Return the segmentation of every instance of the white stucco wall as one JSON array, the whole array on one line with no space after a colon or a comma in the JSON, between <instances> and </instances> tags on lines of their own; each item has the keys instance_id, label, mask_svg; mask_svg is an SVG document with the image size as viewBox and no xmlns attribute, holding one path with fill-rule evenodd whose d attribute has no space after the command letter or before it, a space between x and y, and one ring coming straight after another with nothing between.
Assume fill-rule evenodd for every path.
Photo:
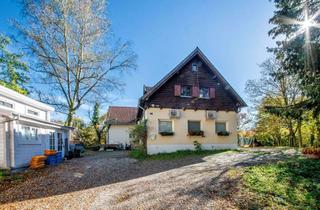
<instances>
[{"instance_id":1,"label":"white stucco wall","mask_svg":"<svg viewBox=\"0 0 320 210\"><path fill-rule=\"evenodd\" d=\"M134 127L134 125L111 125L110 129L109 130L107 136L109 145L110 144L121 144L125 145L126 143L129 144L131 140L129 136L129 133L130 129Z\"/></svg>"},{"instance_id":2,"label":"white stucco wall","mask_svg":"<svg viewBox=\"0 0 320 210\"><path fill-rule=\"evenodd\" d=\"M228 112L222 111L217 112L217 118L213 120L206 119L206 110L180 110L181 114L180 118L176 119L177 118L170 119L169 114L169 109L150 108L146 110L146 114L148 130L147 149L149 154L152 154L164 152L171 152L179 150L194 149L193 141L197 141L202 144L203 148L208 149L226 149L230 148L232 149L237 148L237 113L232 111ZM159 124L159 120L172 120L174 136L161 136L158 130ZM205 137L195 136L188 136L188 120L200 121L201 129L204 133ZM215 129L215 122L225 122L227 129L231 134L228 136L217 136Z\"/></svg>"}]
</instances>

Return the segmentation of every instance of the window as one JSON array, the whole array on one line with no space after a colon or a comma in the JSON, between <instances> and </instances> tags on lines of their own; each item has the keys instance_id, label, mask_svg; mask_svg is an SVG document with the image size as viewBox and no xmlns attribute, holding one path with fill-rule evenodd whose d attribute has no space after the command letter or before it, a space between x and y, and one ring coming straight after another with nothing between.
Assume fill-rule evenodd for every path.
<instances>
[{"instance_id":1,"label":"window","mask_svg":"<svg viewBox=\"0 0 320 210\"><path fill-rule=\"evenodd\" d=\"M199 97L202 98L208 99L209 97L209 88L200 87L200 92Z\"/></svg>"},{"instance_id":2,"label":"window","mask_svg":"<svg viewBox=\"0 0 320 210\"><path fill-rule=\"evenodd\" d=\"M164 132L173 132L172 125L172 121L168 120L159 120L159 133Z\"/></svg>"},{"instance_id":3,"label":"window","mask_svg":"<svg viewBox=\"0 0 320 210\"><path fill-rule=\"evenodd\" d=\"M215 125L216 129L216 133L222 132L226 132L227 131L226 128L226 123L224 122L216 122Z\"/></svg>"},{"instance_id":4,"label":"window","mask_svg":"<svg viewBox=\"0 0 320 210\"><path fill-rule=\"evenodd\" d=\"M201 131L201 127L200 123L201 125L200 121L188 121L188 130L189 134L191 132L199 132Z\"/></svg>"},{"instance_id":5,"label":"window","mask_svg":"<svg viewBox=\"0 0 320 210\"><path fill-rule=\"evenodd\" d=\"M31 115L38 116L39 116L39 112L38 112L28 109L27 113Z\"/></svg>"},{"instance_id":6,"label":"window","mask_svg":"<svg viewBox=\"0 0 320 210\"><path fill-rule=\"evenodd\" d=\"M63 145L62 137L62 133L57 133L58 143L58 151L62 151L62 143Z\"/></svg>"},{"instance_id":7,"label":"window","mask_svg":"<svg viewBox=\"0 0 320 210\"><path fill-rule=\"evenodd\" d=\"M11 108L13 108L13 104L6 102L1 100L0 103L0 105L5 107L13 109Z\"/></svg>"},{"instance_id":8,"label":"window","mask_svg":"<svg viewBox=\"0 0 320 210\"><path fill-rule=\"evenodd\" d=\"M197 63L193 63L192 66L192 71L196 72L197 70L198 72L198 67Z\"/></svg>"},{"instance_id":9,"label":"window","mask_svg":"<svg viewBox=\"0 0 320 210\"><path fill-rule=\"evenodd\" d=\"M182 86L181 91L181 96L186 97L191 97L192 95L192 86Z\"/></svg>"},{"instance_id":10,"label":"window","mask_svg":"<svg viewBox=\"0 0 320 210\"><path fill-rule=\"evenodd\" d=\"M28 141L33 141L38 140L38 128L31 127L27 126L21 126L21 131L22 139Z\"/></svg>"},{"instance_id":11,"label":"window","mask_svg":"<svg viewBox=\"0 0 320 210\"><path fill-rule=\"evenodd\" d=\"M50 146L50 150L54 150L55 148L55 147L54 132L50 132L50 138L49 136L50 140L49 138Z\"/></svg>"}]
</instances>

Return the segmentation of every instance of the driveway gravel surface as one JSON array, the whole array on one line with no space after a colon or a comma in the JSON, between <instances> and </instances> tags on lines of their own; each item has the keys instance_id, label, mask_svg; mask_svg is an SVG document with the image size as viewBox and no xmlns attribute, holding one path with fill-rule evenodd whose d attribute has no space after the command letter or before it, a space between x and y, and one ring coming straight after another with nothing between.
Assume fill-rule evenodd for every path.
<instances>
[{"instance_id":1,"label":"driveway gravel surface","mask_svg":"<svg viewBox=\"0 0 320 210\"><path fill-rule=\"evenodd\" d=\"M257 151L225 152L203 157L195 156L172 160L152 160L138 161L128 157L126 152L97 152L81 158L69 160L57 166L49 167L36 171L26 170L26 179L0 192L0 209L237 209L233 201L228 198L226 191L230 191L224 187L224 174L231 169L278 160L288 155L293 155L295 151L268 149L264 151Z\"/></svg>"}]
</instances>

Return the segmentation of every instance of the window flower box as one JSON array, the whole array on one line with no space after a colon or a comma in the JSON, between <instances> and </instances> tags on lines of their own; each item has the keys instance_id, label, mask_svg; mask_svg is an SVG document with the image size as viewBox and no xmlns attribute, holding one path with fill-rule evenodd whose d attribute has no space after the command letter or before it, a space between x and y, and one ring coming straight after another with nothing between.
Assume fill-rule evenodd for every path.
<instances>
[{"instance_id":1,"label":"window flower box","mask_svg":"<svg viewBox=\"0 0 320 210\"><path fill-rule=\"evenodd\" d=\"M204 134L204 132L202 131L189 131L188 134L190 136L198 136L205 137Z\"/></svg>"},{"instance_id":2,"label":"window flower box","mask_svg":"<svg viewBox=\"0 0 320 210\"><path fill-rule=\"evenodd\" d=\"M158 133L162 136L173 136L174 134L174 132L166 131L162 131L164 132L160 132Z\"/></svg>"},{"instance_id":3,"label":"window flower box","mask_svg":"<svg viewBox=\"0 0 320 210\"><path fill-rule=\"evenodd\" d=\"M220 136L229 136L230 134L230 132L226 131L221 131L217 132L217 135Z\"/></svg>"}]
</instances>

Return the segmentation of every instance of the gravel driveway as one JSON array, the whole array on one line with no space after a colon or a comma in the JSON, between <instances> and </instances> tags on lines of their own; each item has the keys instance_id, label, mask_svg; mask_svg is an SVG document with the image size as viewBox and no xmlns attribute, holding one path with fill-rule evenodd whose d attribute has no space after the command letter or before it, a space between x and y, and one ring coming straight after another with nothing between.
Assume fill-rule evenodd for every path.
<instances>
[{"instance_id":1,"label":"gravel driveway","mask_svg":"<svg viewBox=\"0 0 320 210\"><path fill-rule=\"evenodd\" d=\"M13 187L0 192L0 209L117 209L212 209L236 208L232 201L228 201L225 194L219 191L222 186L223 181L221 177L230 169L257 164L263 162L277 160L285 155L282 150L269 150L265 152L254 152L250 151L236 152L226 152L204 157L190 157L174 160L158 160L138 161L127 157L127 152L100 152L93 155L67 161L58 166L50 167L37 171L26 171L27 179Z\"/></svg>"}]
</instances>

